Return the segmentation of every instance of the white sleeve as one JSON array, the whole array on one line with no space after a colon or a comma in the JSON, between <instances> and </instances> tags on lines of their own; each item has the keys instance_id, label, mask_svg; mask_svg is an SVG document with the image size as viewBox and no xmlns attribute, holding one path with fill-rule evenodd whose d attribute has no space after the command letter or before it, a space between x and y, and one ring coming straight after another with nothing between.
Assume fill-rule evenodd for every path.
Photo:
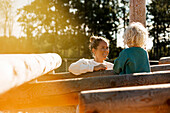
<instances>
[{"instance_id":1,"label":"white sleeve","mask_svg":"<svg viewBox=\"0 0 170 113\"><path fill-rule=\"evenodd\" d=\"M113 70L114 64L109 62L106 62L107 68L107 70Z\"/></svg>"},{"instance_id":2,"label":"white sleeve","mask_svg":"<svg viewBox=\"0 0 170 113\"><path fill-rule=\"evenodd\" d=\"M83 73L89 72L93 72L94 65L92 65L88 63L88 59L81 59L76 62L72 63L69 67L69 72L73 73L75 75L79 75Z\"/></svg>"}]
</instances>

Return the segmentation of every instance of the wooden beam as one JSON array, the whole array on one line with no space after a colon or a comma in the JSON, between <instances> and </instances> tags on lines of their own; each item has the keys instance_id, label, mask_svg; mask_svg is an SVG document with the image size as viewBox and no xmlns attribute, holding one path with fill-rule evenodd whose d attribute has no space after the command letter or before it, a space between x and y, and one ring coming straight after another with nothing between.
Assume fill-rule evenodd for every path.
<instances>
[{"instance_id":1,"label":"wooden beam","mask_svg":"<svg viewBox=\"0 0 170 113\"><path fill-rule=\"evenodd\" d=\"M146 1L144 0L130 0L130 23L135 22L139 22L143 24L145 27L146 25Z\"/></svg>"},{"instance_id":2,"label":"wooden beam","mask_svg":"<svg viewBox=\"0 0 170 113\"><path fill-rule=\"evenodd\" d=\"M104 76L113 75L113 70L107 70L105 71L91 72L79 75L78 76L70 73L71 72L65 72L52 74L48 74L38 77L37 80L40 81L54 80L63 79L78 78L84 78L91 77L100 76Z\"/></svg>"},{"instance_id":3,"label":"wooden beam","mask_svg":"<svg viewBox=\"0 0 170 113\"><path fill-rule=\"evenodd\" d=\"M78 76L74 75L69 72L56 73L52 74L48 74L38 77L37 80L40 81L55 80L62 79L77 78L82 78L91 77L100 76L104 76L113 75L113 70L108 70L104 71L101 71L89 73L83 74ZM166 64L162 65L153 65L149 66L151 67L151 70L152 72L157 71L166 71L170 70L170 64Z\"/></svg>"},{"instance_id":4,"label":"wooden beam","mask_svg":"<svg viewBox=\"0 0 170 113\"><path fill-rule=\"evenodd\" d=\"M170 57L162 57L161 59L160 57L159 64L170 64Z\"/></svg>"},{"instance_id":5,"label":"wooden beam","mask_svg":"<svg viewBox=\"0 0 170 113\"><path fill-rule=\"evenodd\" d=\"M159 61L157 60L149 60L150 65L158 65L159 63Z\"/></svg>"},{"instance_id":6,"label":"wooden beam","mask_svg":"<svg viewBox=\"0 0 170 113\"><path fill-rule=\"evenodd\" d=\"M150 65L158 65L159 63L159 61L157 60L149 60Z\"/></svg>"},{"instance_id":7,"label":"wooden beam","mask_svg":"<svg viewBox=\"0 0 170 113\"><path fill-rule=\"evenodd\" d=\"M4 93L14 87L16 87L20 85L37 77L47 73L52 70L58 68L61 64L61 58L58 54L50 53L46 54L1 54L0 57L0 94Z\"/></svg>"},{"instance_id":8,"label":"wooden beam","mask_svg":"<svg viewBox=\"0 0 170 113\"><path fill-rule=\"evenodd\" d=\"M41 94L38 98L38 96L33 96L31 95L30 97L24 98L21 94L19 99L17 95L13 95L13 96L17 96L17 98L15 97L12 98L12 96L7 98L6 97L5 95L5 99L7 100L2 100L0 101L4 103L0 103L0 111L5 110L22 109L34 108L41 107L49 107L62 106L66 106L77 105L78 103L78 93L70 93L66 94L60 95L55 95L41 96Z\"/></svg>"},{"instance_id":9,"label":"wooden beam","mask_svg":"<svg viewBox=\"0 0 170 113\"><path fill-rule=\"evenodd\" d=\"M16 108L18 109L24 107L38 107L45 106L47 105L43 103L48 103L48 106L52 106L57 105L55 106L62 105L73 105L78 104L77 94L81 91L97 89L110 88L130 86L149 85L150 84L170 83L170 71L166 71L168 72L147 73L140 73L125 75L113 75L99 76L83 78L62 79L58 80L42 81L33 81L31 82L18 87L14 88L11 90L2 95L0 95L0 110L3 109L12 108L10 109ZM51 102L54 98L55 102ZM60 98L61 101L56 101ZM69 98L66 101L65 98Z\"/></svg>"},{"instance_id":10,"label":"wooden beam","mask_svg":"<svg viewBox=\"0 0 170 113\"><path fill-rule=\"evenodd\" d=\"M47 107L39 107L33 108L19 109L8 110L0 111L0 113L76 113L76 108L78 107L73 105L71 106L61 106Z\"/></svg>"},{"instance_id":11,"label":"wooden beam","mask_svg":"<svg viewBox=\"0 0 170 113\"><path fill-rule=\"evenodd\" d=\"M151 66L151 70L152 72L159 71L166 71L170 70L170 64L164 64L160 65L151 65L150 68Z\"/></svg>"},{"instance_id":12,"label":"wooden beam","mask_svg":"<svg viewBox=\"0 0 170 113\"><path fill-rule=\"evenodd\" d=\"M152 85L144 86L132 87L114 88L97 90L87 91L82 91L80 95L80 100L79 107L80 113L159 113L169 113L170 111L170 84L161 84L157 85Z\"/></svg>"}]
</instances>

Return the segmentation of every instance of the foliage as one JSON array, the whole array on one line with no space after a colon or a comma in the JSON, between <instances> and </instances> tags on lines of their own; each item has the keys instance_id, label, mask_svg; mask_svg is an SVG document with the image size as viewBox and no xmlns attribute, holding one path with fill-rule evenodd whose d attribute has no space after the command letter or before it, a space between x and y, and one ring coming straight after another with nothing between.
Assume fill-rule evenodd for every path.
<instances>
[{"instance_id":1,"label":"foliage","mask_svg":"<svg viewBox=\"0 0 170 113\"><path fill-rule=\"evenodd\" d=\"M105 36L107 38L111 41L116 39L118 37L114 37L114 34L117 34L119 24L120 24L119 20L119 16L120 8L119 10L118 0L113 1L111 0L96 1L96 0L91 1L75 0L34 0L31 4L24 7L18 10L18 15L21 15L18 21L23 26L23 30L27 36L27 38L35 38L31 40L37 39L41 42L37 44L34 43L36 47L40 49L41 53L47 47L49 52L56 52L62 54L63 58L69 56L64 54L67 49L71 49L73 57L76 52L78 57L82 57L80 56L89 57L90 53L88 49L88 44L89 38L92 34ZM116 45L112 45L110 49L115 49ZM112 53L109 58L114 57ZM40 47L43 45L45 47Z\"/></svg>"},{"instance_id":2,"label":"foliage","mask_svg":"<svg viewBox=\"0 0 170 113\"><path fill-rule=\"evenodd\" d=\"M9 38L4 36L0 38L0 42L1 46L0 49L0 53L35 53L54 52L59 54L63 58L81 58L83 57L88 58L92 57L90 52L88 48L89 41L89 37L92 35L104 36L110 40L110 50L109 59L115 59L118 55L122 48L116 48L117 38L118 40L117 34L119 34L122 29L125 29L129 22L128 15L129 17L129 11L128 7L129 5L127 0L35 0L31 3L19 9L17 14L19 17L18 21L22 27L23 32L25 33L26 37L20 37L18 38L10 36ZM169 0L152 0L151 4L147 5L147 20L150 36L154 38L154 46L150 53L150 59L158 59L162 56L170 56L169 41L169 19L170 15L169 11ZM7 1L11 0L6 0Z\"/></svg>"},{"instance_id":3,"label":"foliage","mask_svg":"<svg viewBox=\"0 0 170 113\"><path fill-rule=\"evenodd\" d=\"M170 29L169 31L170 25L170 1L168 0L152 0L152 3L147 7L148 11L148 16L151 16L149 17L148 18L148 23L152 23L149 25L148 25L151 38L152 37L154 37L153 44L154 44L153 47L152 51L150 53L151 58L154 59L158 59L163 56L170 56L170 49L169 51L170 45L170 33L169 35Z\"/></svg>"},{"instance_id":4,"label":"foliage","mask_svg":"<svg viewBox=\"0 0 170 113\"><path fill-rule=\"evenodd\" d=\"M124 31L127 25L128 27L129 21L129 1L125 0L121 0L122 6L120 6L120 14L119 14L121 19L122 19Z\"/></svg>"},{"instance_id":5,"label":"foliage","mask_svg":"<svg viewBox=\"0 0 170 113\"><path fill-rule=\"evenodd\" d=\"M12 10L12 0L0 0L0 13L1 17L0 21L2 22L0 22L3 29L4 33L3 32L4 37L9 36L9 38L12 34L13 22L13 18L14 16Z\"/></svg>"},{"instance_id":6,"label":"foliage","mask_svg":"<svg viewBox=\"0 0 170 113\"><path fill-rule=\"evenodd\" d=\"M92 35L94 35L103 36L107 38L112 42L116 41L117 37L118 27L120 25L119 16L120 9L119 7L118 0L113 1L111 0L102 0L104 1L96 0L89 1L87 0L82 1L76 0L72 0L71 4L72 2L73 9L77 9L75 13L76 19L77 20L81 20L77 22L79 22L82 24L86 35L90 37ZM115 54L111 51L109 57L110 58L116 57L119 54L113 55ZM110 46L110 50L117 50L116 49L116 42L115 44ZM115 33L115 37L114 35Z\"/></svg>"}]
</instances>

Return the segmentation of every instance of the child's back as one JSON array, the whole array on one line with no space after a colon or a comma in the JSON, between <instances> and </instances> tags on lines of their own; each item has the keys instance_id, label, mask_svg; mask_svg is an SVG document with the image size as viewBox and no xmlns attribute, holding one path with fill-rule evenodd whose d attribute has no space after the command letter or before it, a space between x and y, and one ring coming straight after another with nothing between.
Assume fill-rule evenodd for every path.
<instances>
[{"instance_id":1,"label":"child's back","mask_svg":"<svg viewBox=\"0 0 170 113\"><path fill-rule=\"evenodd\" d=\"M146 51L143 49L146 45L146 41L148 38L148 33L146 29L142 24L138 22L133 22L135 23L130 24L126 30L123 36L124 40L124 44L128 46L130 48L125 49L120 53L118 58L116 59L114 63L114 67L113 69L115 74L127 74L143 72L150 72L150 68L148 55Z\"/></svg>"},{"instance_id":2,"label":"child's back","mask_svg":"<svg viewBox=\"0 0 170 113\"><path fill-rule=\"evenodd\" d=\"M125 49L119 54L119 57L115 60L114 65L114 73L117 74L129 74L133 73L146 72L150 72L150 67L147 53L143 48L137 47L133 47Z\"/></svg>"}]
</instances>

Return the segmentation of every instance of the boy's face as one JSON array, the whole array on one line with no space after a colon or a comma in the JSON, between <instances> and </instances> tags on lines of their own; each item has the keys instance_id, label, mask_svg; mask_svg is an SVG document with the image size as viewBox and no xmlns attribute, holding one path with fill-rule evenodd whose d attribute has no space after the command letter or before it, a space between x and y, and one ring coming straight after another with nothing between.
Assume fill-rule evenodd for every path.
<instances>
[{"instance_id":1,"label":"boy's face","mask_svg":"<svg viewBox=\"0 0 170 113\"><path fill-rule=\"evenodd\" d=\"M93 52L95 57L95 61L100 61L98 62L105 60L106 60L107 57L109 53L109 43L108 45L105 41L101 41L98 46L97 49L95 49L93 48L92 52Z\"/></svg>"}]
</instances>

